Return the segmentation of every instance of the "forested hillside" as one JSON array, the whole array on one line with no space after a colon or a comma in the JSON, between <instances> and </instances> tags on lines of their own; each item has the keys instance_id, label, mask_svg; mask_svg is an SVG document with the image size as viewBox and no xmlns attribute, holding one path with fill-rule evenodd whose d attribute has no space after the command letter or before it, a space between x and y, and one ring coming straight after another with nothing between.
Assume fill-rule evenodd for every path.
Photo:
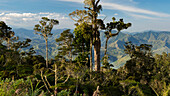
<instances>
[{"instance_id":1,"label":"forested hillside","mask_svg":"<svg viewBox=\"0 0 170 96\"><path fill-rule=\"evenodd\" d=\"M125 42L131 41L132 42L137 45L142 44L149 44L153 45L153 46L152 50L154 55L157 54L162 54L162 52L170 53L170 32L162 31L147 31L145 32L139 32L132 34L127 32L119 33L119 35L110 39L108 42L108 53L110 57L109 60L109 62L115 65L115 68L118 68L124 65L129 58L130 60L130 57L126 54L124 52L125 47L124 49ZM35 50L37 55L43 55L41 56L45 57L45 46L43 38L39 38L41 37L35 35L34 32L34 30L18 29L14 29L14 32L15 30L17 36L22 37L20 38L22 41L22 38L28 38L32 39L31 46L34 47ZM55 38L58 38L62 32L63 31L67 29L57 29L52 32L54 35L50 38L49 39L49 47L50 45L49 54L49 58L54 58L57 53L58 53L58 49L57 49L59 45L55 42ZM104 35L104 32L100 32L101 34L101 49L101 57L105 56L104 55L104 48L106 39ZM73 33L73 30L70 31Z\"/></svg>"}]
</instances>

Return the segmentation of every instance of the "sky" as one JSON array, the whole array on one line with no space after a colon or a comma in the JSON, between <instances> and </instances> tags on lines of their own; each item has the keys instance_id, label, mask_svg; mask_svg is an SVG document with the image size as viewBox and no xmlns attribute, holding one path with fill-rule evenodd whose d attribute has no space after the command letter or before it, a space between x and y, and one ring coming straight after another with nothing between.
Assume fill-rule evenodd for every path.
<instances>
[{"instance_id":1,"label":"sky","mask_svg":"<svg viewBox=\"0 0 170 96\"><path fill-rule=\"evenodd\" d=\"M47 17L51 19L55 19L59 20L59 25L55 26L54 29L59 29L66 28L73 29L75 28L74 23L73 19L72 21L68 15L68 14L76 10L76 9L83 10L84 8L83 0L0 0L0 21L2 21L6 22L8 26L12 27L13 29L18 28L33 29L34 25L38 24L41 19L41 17ZM99 16L99 18L103 19L106 18L104 22L107 23L107 22L111 22L113 16L114 17L118 20L122 18L124 19L124 22L128 23L132 23L132 27L131 27L124 31L131 32L141 32L150 30L161 31L170 31L170 0L101 0L100 4L101 4L103 9Z\"/></svg>"}]
</instances>

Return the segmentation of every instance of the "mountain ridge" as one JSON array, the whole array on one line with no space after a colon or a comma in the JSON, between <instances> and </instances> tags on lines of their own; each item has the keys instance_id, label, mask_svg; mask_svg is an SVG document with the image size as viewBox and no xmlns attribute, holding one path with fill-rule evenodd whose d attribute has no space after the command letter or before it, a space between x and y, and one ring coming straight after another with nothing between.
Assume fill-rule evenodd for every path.
<instances>
[{"instance_id":1,"label":"mountain ridge","mask_svg":"<svg viewBox=\"0 0 170 96\"><path fill-rule=\"evenodd\" d=\"M155 53L162 54L160 53L165 52L169 53L170 51L170 32L168 31L159 31L161 32L155 31L150 31L146 32L138 32L134 34L129 34L124 32L120 32L119 35L110 38L108 42L108 55L110 56L109 61L117 68L121 67L129 58L124 52L124 46L125 42L129 42L130 40L133 44L137 45L142 44L149 44L153 45L153 51L154 55ZM20 40L24 40L26 38L32 39L31 46L31 47L35 47L34 48L37 53L35 54L41 55L45 57L45 42L43 38L35 34L34 35L34 30L29 30L21 28L17 29L14 29L14 32L17 34L15 35L20 37ZM58 51L57 48L59 47L55 41L55 39L59 37L62 32L67 29L58 29L52 31L53 35L50 39L49 37L49 56L50 58L54 58ZM104 33L102 30L100 37L102 42L101 43L101 59L104 55L104 53L105 41L106 39L104 35ZM70 31L73 32L73 30ZM113 32L115 32L114 30Z\"/></svg>"}]
</instances>

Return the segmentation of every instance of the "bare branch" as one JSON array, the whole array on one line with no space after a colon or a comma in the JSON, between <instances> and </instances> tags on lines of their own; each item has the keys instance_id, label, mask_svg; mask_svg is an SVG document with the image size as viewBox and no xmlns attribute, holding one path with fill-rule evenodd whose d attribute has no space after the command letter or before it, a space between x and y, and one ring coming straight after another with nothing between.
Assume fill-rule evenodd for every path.
<instances>
[{"instance_id":1,"label":"bare branch","mask_svg":"<svg viewBox=\"0 0 170 96\"><path fill-rule=\"evenodd\" d=\"M45 86L49 93L51 93L43 77L43 72L41 70L41 78Z\"/></svg>"},{"instance_id":2,"label":"bare branch","mask_svg":"<svg viewBox=\"0 0 170 96\"><path fill-rule=\"evenodd\" d=\"M47 78L47 76L44 76L47 83L50 88L51 88L51 86Z\"/></svg>"}]
</instances>

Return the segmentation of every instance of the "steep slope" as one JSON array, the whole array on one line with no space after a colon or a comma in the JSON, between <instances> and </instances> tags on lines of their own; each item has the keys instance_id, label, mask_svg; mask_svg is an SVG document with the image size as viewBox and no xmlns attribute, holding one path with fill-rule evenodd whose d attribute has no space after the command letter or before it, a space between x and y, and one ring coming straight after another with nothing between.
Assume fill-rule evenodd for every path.
<instances>
[{"instance_id":1,"label":"steep slope","mask_svg":"<svg viewBox=\"0 0 170 96\"><path fill-rule=\"evenodd\" d=\"M162 54L160 53L165 52L169 53L170 51L170 32L161 32L147 31L149 32L137 33L132 35L130 34L120 33L118 36L114 37L111 39L110 40L108 44L108 54L109 54L117 58L115 62L114 60L116 59L109 58L111 62L112 63L113 63L116 68L118 68L124 64L125 64L125 62L129 59L130 59L124 52L124 46L125 42L130 41L134 44L138 45L141 44L151 44L153 47L153 53L156 54Z\"/></svg>"},{"instance_id":2,"label":"steep slope","mask_svg":"<svg viewBox=\"0 0 170 96\"><path fill-rule=\"evenodd\" d=\"M140 44L149 44L153 45L153 51L154 55L156 53L160 54L163 52L170 52L170 32L161 32L149 31L147 32L131 34L121 33L117 36L110 38L108 42L108 48L109 62L113 64L114 64L115 68L119 68L119 67L124 65L127 60L131 58L124 53L124 46L125 42L129 42L130 41L135 44L139 45ZM28 38L32 39L31 46L32 47L34 47L35 51L40 55L45 56L45 42L43 38L37 35L35 35L33 30L28 30L20 28L21 29L16 29L14 30L16 34L16 35L20 37L20 40L22 40L26 38ZM53 35L50 39L49 37L49 56L50 58L54 58L56 55L58 51L57 48L59 47L57 43L56 44L55 39L59 37L61 32L62 32L66 29L56 29L58 30L53 30ZM101 42L101 59L104 55L105 41L106 39L104 35L104 32L100 32ZM70 31L73 32L73 30Z\"/></svg>"},{"instance_id":3,"label":"steep slope","mask_svg":"<svg viewBox=\"0 0 170 96\"><path fill-rule=\"evenodd\" d=\"M38 35L34 34L34 30L29 30L21 28L17 29L14 29L14 31L17 37L18 36L19 36L19 40L22 41L27 38L28 38L32 40L31 45L30 47L34 47L35 50L37 55L41 55L45 57L46 56L45 53L45 43L44 38ZM48 48L49 54L49 58L54 58L56 55L58 51L57 48L58 48L58 44L55 42L55 38L58 38L60 36L60 32L61 33L66 29L56 29L58 30L54 30L52 31L53 35L53 36L49 38L48 42L49 50Z\"/></svg>"}]
</instances>

